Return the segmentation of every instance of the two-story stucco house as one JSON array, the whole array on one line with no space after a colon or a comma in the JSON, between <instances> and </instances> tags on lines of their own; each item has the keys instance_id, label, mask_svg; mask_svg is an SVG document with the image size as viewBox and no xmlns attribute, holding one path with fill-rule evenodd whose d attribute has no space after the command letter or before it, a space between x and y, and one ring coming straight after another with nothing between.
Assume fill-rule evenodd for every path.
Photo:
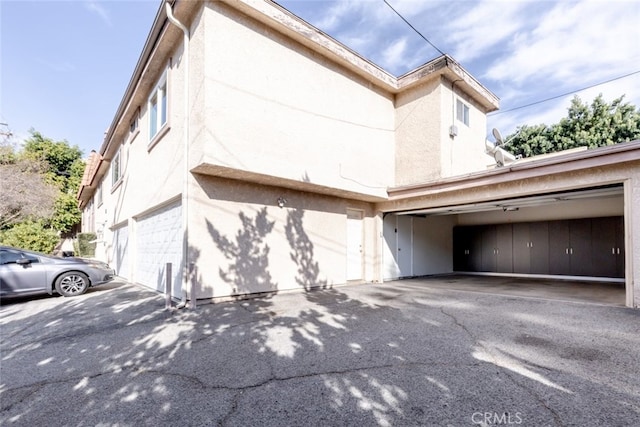
<instances>
[{"instance_id":1,"label":"two-story stucco house","mask_svg":"<svg viewBox=\"0 0 640 427\"><path fill-rule=\"evenodd\" d=\"M121 277L163 292L169 276L173 298L187 300L225 298L248 294L331 286L352 281L370 282L459 271L519 275L601 277L626 283L627 306L640 305L640 268L633 254L640 254L640 215L640 145L633 143L514 164L499 169L485 151L486 114L498 108L498 99L449 56L441 56L402 76L395 77L269 0L177 1L161 5L129 85L99 150L91 154L78 197L83 213L83 230L98 233L96 256L111 263ZM570 243L562 266L556 262L556 227L566 231L568 240L581 220L589 230L590 257L596 257L591 231L601 226L612 231L613 271L580 271L571 267ZM529 251L534 228L546 226L546 254L522 253L521 242ZM512 242L499 253L510 253L508 263L495 250L505 240ZM539 257L547 263L538 269Z\"/></svg>"}]
</instances>

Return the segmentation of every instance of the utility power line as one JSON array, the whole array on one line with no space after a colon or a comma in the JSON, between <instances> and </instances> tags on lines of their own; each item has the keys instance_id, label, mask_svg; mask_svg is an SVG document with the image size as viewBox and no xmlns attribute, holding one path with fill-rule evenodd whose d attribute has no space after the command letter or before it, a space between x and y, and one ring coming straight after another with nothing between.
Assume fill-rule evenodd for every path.
<instances>
[{"instance_id":1,"label":"utility power line","mask_svg":"<svg viewBox=\"0 0 640 427\"><path fill-rule=\"evenodd\" d=\"M540 100L527 104L505 110L489 113L488 116L498 115L529 107L573 94L595 87L628 77L640 73L640 70L597 83L572 91ZM403 16L394 8L389 4L387 0L382 1L399 17L415 32L430 45L442 55L446 54L436 46L419 31Z\"/></svg>"},{"instance_id":2,"label":"utility power line","mask_svg":"<svg viewBox=\"0 0 640 427\"><path fill-rule=\"evenodd\" d=\"M563 97L573 94L595 87L631 76L640 73L640 70L633 72L604 81L581 88L573 91L554 96L527 104L505 110L490 113L487 115L496 115L505 113L525 108L542 103Z\"/></svg>"},{"instance_id":3,"label":"utility power line","mask_svg":"<svg viewBox=\"0 0 640 427\"><path fill-rule=\"evenodd\" d=\"M423 39L436 50L442 55L446 54L436 46L419 31L405 18L385 0L383 0L386 5L412 29Z\"/></svg>"}]
</instances>

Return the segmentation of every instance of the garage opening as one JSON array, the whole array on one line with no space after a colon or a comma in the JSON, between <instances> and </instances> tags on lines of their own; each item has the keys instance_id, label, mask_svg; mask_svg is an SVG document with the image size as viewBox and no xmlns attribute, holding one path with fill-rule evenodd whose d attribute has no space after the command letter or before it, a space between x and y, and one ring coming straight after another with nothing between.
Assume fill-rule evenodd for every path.
<instances>
[{"instance_id":1,"label":"garage opening","mask_svg":"<svg viewBox=\"0 0 640 427\"><path fill-rule=\"evenodd\" d=\"M603 301L625 301L625 259L624 204L623 185L618 184L571 191L566 191L492 201L384 214L384 280L440 275L500 277L524 279L513 282L522 286L535 288L537 279L540 289L548 289L550 281L572 283L571 292L593 292L592 297ZM608 284L596 292L597 283ZM602 292L612 292L613 296L603 296Z\"/></svg>"}]
</instances>

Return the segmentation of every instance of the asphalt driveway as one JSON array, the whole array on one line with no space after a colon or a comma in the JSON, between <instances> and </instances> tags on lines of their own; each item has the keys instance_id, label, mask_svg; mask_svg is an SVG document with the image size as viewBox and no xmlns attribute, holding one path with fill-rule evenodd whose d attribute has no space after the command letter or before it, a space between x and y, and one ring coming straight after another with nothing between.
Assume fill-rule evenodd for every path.
<instances>
[{"instance_id":1,"label":"asphalt driveway","mask_svg":"<svg viewBox=\"0 0 640 427\"><path fill-rule=\"evenodd\" d=\"M632 426L640 420L640 311L619 307L452 290L408 281L342 287L323 291L281 294L270 298L199 306L197 310L165 311L163 297L130 284L109 284L78 298L43 298L7 303L0 306L0 424L7 426L107 425L226 426L386 426L421 425Z\"/></svg>"}]
</instances>

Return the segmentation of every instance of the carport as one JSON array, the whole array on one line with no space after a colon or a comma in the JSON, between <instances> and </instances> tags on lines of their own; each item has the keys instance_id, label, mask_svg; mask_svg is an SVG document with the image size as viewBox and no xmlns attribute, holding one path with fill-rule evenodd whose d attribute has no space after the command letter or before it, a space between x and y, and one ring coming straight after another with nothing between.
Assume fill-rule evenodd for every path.
<instances>
[{"instance_id":1,"label":"carport","mask_svg":"<svg viewBox=\"0 0 640 427\"><path fill-rule=\"evenodd\" d=\"M527 294L535 294L535 288L548 289L549 281L571 285L571 292L589 292L596 289L596 283L612 284L603 288L619 295L611 297L630 307L640 307L640 276L638 256L640 247L640 140L601 148L518 161L508 166L423 184L389 189L390 200L377 205L382 217L381 262L381 276L384 281L425 276L457 274L477 278L488 277L517 278L520 286L527 287ZM601 296L602 303L610 299L598 291L591 294Z\"/></svg>"}]
</instances>

